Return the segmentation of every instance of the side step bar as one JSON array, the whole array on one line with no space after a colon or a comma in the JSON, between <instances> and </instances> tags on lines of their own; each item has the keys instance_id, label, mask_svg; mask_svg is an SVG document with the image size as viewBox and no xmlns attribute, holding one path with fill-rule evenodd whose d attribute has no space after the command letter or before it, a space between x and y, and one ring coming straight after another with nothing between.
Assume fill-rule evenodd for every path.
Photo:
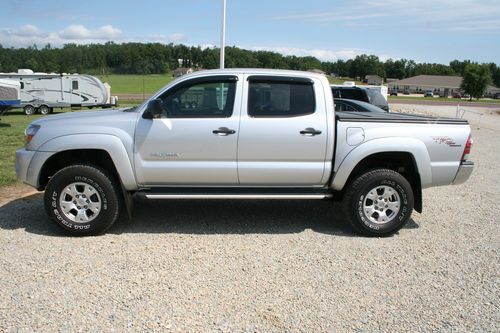
<instances>
[{"instance_id":1,"label":"side step bar","mask_svg":"<svg viewBox=\"0 0 500 333\"><path fill-rule=\"evenodd\" d=\"M202 194L175 194L171 193L163 194L152 194L140 193L148 199L225 199L262 200L277 199L286 200L299 199L303 200L308 199L321 199L330 198L333 196L330 194L262 194L212 194L208 193Z\"/></svg>"},{"instance_id":2,"label":"side step bar","mask_svg":"<svg viewBox=\"0 0 500 333\"><path fill-rule=\"evenodd\" d=\"M302 200L313 199L321 199L332 198L333 194L329 191L324 189L292 188L200 188L160 187L141 190L137 195L148 199L228 199L232 200L236 199L249 200L270 200L274 199L289 200L298 199Z\"/></svg>"}]
</instances>

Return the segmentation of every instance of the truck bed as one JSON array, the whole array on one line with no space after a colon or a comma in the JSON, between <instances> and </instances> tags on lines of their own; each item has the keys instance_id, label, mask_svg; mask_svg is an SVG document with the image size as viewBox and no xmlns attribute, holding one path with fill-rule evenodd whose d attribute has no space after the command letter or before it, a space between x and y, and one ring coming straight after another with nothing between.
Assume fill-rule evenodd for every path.
<instances>
[{"instance_id":1,"label":"truck bed","mask_svg":"<svg viewBox=\"0 0 500 333\"><path fill-rule=\"evenodd\" d=\"M435 117L420 115L416 115L400 113L391 113L382 112L378 113L374 112L336 112L336 117L338 121L359 122L372 122L395 123L429 124L458 124L463 125L468 124L468 120L461 119L442 117Z\"/></svg>"}]
</instances>

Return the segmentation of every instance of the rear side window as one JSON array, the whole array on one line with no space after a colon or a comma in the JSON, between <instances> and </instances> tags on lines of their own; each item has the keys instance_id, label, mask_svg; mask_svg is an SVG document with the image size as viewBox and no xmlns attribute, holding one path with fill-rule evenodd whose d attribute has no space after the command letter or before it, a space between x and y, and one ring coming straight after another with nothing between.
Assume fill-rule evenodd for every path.
<instances>
[{"instance_id":1,"label":"rear side window","mask_svg":"<svg viewBox=\"0 0 500 333\"><path fill-rule=\"evenodd\" d=\"M78 90L78 81L74 80L76 81L72 81L72 90Z\"/></svg>"},{"instance_id":2,"label":"rear side window","mask_svg":"<svg viewBox=\"0 0 500 333\"><path fill-rule=\"evenodd\" d=\"M314 90L312 82L290 82L268 81L269 82L260 81L250 81L249 85L248 102L248 115L254 117L296 117L311 114L315 112L315 105Z\"/></svg>"},{"instance_id":3,"label":"rear side window","mask_svg":"<svg viewBox=\"0 0 500 333\"><path fill-rule=\"evenodd\" d=\"M370 102L366 92L364 90L357 88L332 88L332 92L334 97L336 98L340 98L358 100L366 102Z\"/></svg>"}]
</instances>

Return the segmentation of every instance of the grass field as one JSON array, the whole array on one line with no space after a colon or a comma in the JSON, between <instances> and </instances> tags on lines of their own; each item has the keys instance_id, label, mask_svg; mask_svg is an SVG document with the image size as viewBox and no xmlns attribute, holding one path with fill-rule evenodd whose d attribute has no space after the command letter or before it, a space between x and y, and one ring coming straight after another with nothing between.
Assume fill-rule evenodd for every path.
<instances>
[{"instance_id":1,"label":"grass field","mask_svg":"<svg viewBox=\"0 0 500 333\"><path fill-rule=\"evenodd\" d=\"M101 81L110 84L112 94L152 94L173 80L174 78L171 73L162 75L158 74L148 75L102 75L98 76ZM346 81L354 81L352 78L336 78L328 77L330 84L342 84ZM355 81L357 85L364 84L359 81Z\"/></svg>"},{"instance_id":2,"label":"grass field","mask_svg":"<svg viewBox=\"0 0 500 333\"><path fill-rule=\"evenodd\" d=\"M500 100L492 99L480 99L478 100L474 99L471 101L467 100L469 99L449 98L445 98L433 97L435 98L426 97L420 96L422 97L400 96L389 96L389 102L392 100L410 100L408 101L417 100L421 100L439 102L454 102L458 104L477 103L500 104Z\"/></svg>"},{"instance_id":3,"label":"grass field","mask_svg":"<svg viewBox=\"0 0 500 333\"><path fill-rule=\"evenodd\" d=\"M110 84L112 94L142 94L140 93L149 94L155 92L173 80L172 74L166 74L162 75L158 74L152 75L102 75L98 76L101 81Z\"/></svg>"},{"instance_id":4,"label":"grass field","mask_svg":"<svg viewBox=\"0 0 500 333\"><path fill-rule=\"evenodd\" d=\"M2 141L0 147L0 186L12 184L17 181L14 168L15 164L15 150L23 146L24 142L24 130L28 124L30 122L40 117L40 115L28 116L24 115L21 111L11 111L9 115L2 116L0 122L0 137Z\"/></svg>"}]
</instances>

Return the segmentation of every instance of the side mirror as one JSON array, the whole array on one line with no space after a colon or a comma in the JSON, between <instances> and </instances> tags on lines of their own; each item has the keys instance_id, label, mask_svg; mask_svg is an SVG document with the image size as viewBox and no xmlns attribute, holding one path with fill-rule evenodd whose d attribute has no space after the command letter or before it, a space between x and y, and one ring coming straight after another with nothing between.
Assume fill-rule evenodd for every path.
<instances>
[{"instance_id":1,"label":"side mirror","mask_svg":"<svg viewBox=\"0 0 500 333\"><path fill-rule=\"evenodd\" d=\"M163 110L163 101L160 99L154 99L150 101L149 101L146 109L142 117L145 119L150 119L159 118L162 116Z\"/></svg>"}]
</instances>

